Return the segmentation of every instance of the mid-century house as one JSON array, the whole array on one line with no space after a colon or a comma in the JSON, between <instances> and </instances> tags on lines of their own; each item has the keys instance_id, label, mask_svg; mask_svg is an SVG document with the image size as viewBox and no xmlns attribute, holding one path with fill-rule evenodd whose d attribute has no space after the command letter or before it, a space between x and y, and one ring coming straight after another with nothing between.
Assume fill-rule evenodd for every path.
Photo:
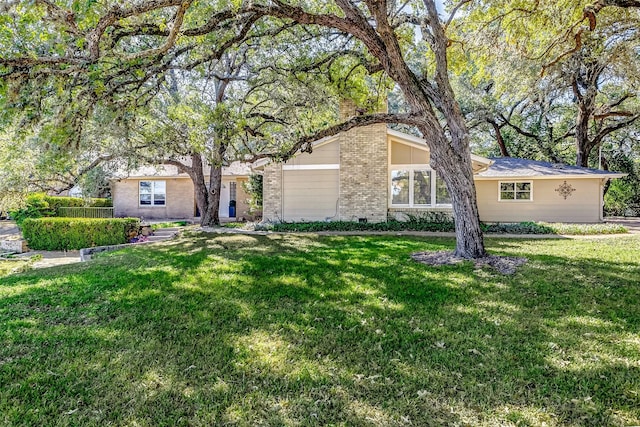
<instances>
[{"instance_id":1,"label":"mid-century house","mask_svg":"<svg viewBox=\"0 0 640 427\"><path fill-rule=\"evenodd\" d=\"M416 215L430 211L452 212L451 201L443 181L430 166L429 149L423 139L387 128L384 123L355 129L315 142L312 153L302 153L284 163L262 161L253 166L263 172L263 221L359 221L379 222L391 217L402 219L408 213ZM602 221L603 187L607 181L625 175L606 171L512 158L490 159L472 155L480 219L485 222L513 222L532 221L592 223Z\"/></svg>"},{"instance_id":2,"label":"mid-century house","mask_svg":"<svg viewBox=\"0 0 640 427\"><path fill-rule=\"evenodd\" d=\"M145 219L189 219L199 216L195 200L195 192L193 183L187 174L179 172L176 166L162 165L144 167L121 176L111 181L111 190L114 207L114 216L119 217L137 217ZM221 219L241 219L249 217L248 197L244 190L242 183L247 180L251 172L249 166L236 161L227 167L223 167L223 175L219 214ZM207 176L210 171L206 170Z\"/></svg>"}]
</instances>

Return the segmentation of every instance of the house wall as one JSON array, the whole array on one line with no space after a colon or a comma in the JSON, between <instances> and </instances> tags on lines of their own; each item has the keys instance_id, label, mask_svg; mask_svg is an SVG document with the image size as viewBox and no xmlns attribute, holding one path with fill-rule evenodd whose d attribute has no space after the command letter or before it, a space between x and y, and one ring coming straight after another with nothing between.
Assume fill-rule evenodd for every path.
<instances>
[{"instance_id":1,"label":"house wall","mask_svg":"<svg viewBox=\"0 0 640 427\"><path fill-rule=\"evenodd\" d=\"M280 221L282 217L282 163L272 162L264 166L263 177L263 220L275 222Z\"/></svg>"},{"instance_id":2,"label":"house wall","mask_svg":"<svg viewBox=\"0 0 640 427\"><path fill-rule=\"evenodd\" d=\"M377 124L350 130L339 135L340 149L340 180L339 219L347 221L352 221L364 218L371 222L387 221L388 193L388 160L387 153L388 149L386 128L386 124Z\"/></svg>"},{"instance_id":3,"label":"house wall","mask_svg":"<svg viewBox=\"0 0 640 427\"><path fill-rule=\"evenodd\" d=\"M391 140L390 147L391 151L390 158L390 164L395 165L430 164L430 154L427 148L423 150Z\"/></svg>"},{"instance_id":4,"label":"house wall","mask_svg":"<svg viewBox=\"0 0 640 427\"><path fill-rule=\"evenodd\" d=\"M139 183L140 179L125 179L113 182L112 188L112 192L114 204L114 215L117 217L137 217L146 219L191 218L194 216L194 186L189 178L167 178L163 179L141 179L144 181L166 181L166 206L151 206L139 207Z\"/></svg>"},{"instance_id":5,"label":"house wall","mask_svg":"<svg viewBox=\"0 0 640 427\"><path fill-rule=\"evenodd\" d=\"M511 222L534 221L559 222L582 222L587 223L600 222L601 202L601 196L600 179L515 179L519 181L533 181L533 201L498 201L499 180L475 180L480 218L482 222ZM565 181L576 190L565 199L555 190ZM514 179L504 179L503 181L513 181Z\"/></svg>"},{"instance_id":6,"label":"house wall","mask_svg":"<svg viewBox=\"0 0 640 427\"><path fill-rule=\"evenodd\" d=\"M237 186L237 190L236 213L236 217L240 220L248 220L252 218L252 216L249 212L249 205L248 200L250 196L246 192L244 188L245 183L249 180L246 178L236 178Z\"/></svg>"}]
</instances>

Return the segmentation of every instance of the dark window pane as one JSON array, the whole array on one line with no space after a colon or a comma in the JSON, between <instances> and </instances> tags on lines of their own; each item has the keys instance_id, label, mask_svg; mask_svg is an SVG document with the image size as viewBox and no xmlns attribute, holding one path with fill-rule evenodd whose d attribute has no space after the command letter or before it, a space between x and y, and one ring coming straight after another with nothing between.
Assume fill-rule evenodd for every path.
<instances>
[{"instance_id":1,"label":"dark window pane","mask_svg":"<svg viewBox=\"0 0 640 427\"><path fill-rule=\"evenodd\" d=\"M530 192L517 192L516 196L518 200L530 200Z\"/></svg>"},{"instance_id":2,"label":"dark window pane","mask_svg":"<svg viewBox=\"0 0 640 427\"><path fill-rule=\"evenodd\" d=\"M426 205L431 204L431 176L430 171L425 170L423 171L414 171L414 205Z\"/></svg>"},{"instance_id":3,"label":"dark window pane","mask_svg":"<svg viewBox=\"0 0 640 427\"><path fill-rule=\"evenodd\" d=\"M531 183L527 182L523 182L521 183L517 183L517 190L522 191L529 191L531 188Z\"/></svg>"},{"instance_id":4,"label":"dark window pane","mask_svg":"<svg viewBox=\"0 0 640 427\"><path fill-rule=\"evenodd\" d=\"M140 205L151 205L151 195L149 194L140 194Z\"/></svg>"},{"instance_id":5,"label":"dark window pane","mask_svg":"<svg viewBox=\"0 0 640 427\"><path fill-rule=\"evenodd\" d=\"M500 195L501 200L513 200L514 198L514 193L512 192L501 192Z\"/></svg>"},{"instance_id":6,"label":"dark window pane","mask_svg":"<svg viewBox=\"0 0 640 427\"><path fill-rule=\"evenodd\" d=\"M514 183L510 182L504 182L500 184L500 191L504 192L507 191L513 191L514 189Z\"/></svg>"},{"instance_id":7,"label":"dark window pane","mask_svg":"<svg viewBox=\"0 0 640 427\"><path fill-rule=\"evenodd\" d=\"M441 179L437 177L436 180L436 204L451 204L451 198L446 187L445 182Z\"/></svg>"},{"instance_id":8,"label":"dark window pane","mask_svg":"<svg viewBox=\"0 0 640 427\"><path fill-rule=\"evenodd\" d=\"M151 194L152 188L152 183L148 181L140 181L139 189L141 194Z\"/></svg>"},{"instance_id":9,"label":"dark window pane","mask_svg":"<svg viewBox=\"0 0 640 427\"><path fill-rule=\"evenodd\" d=\"M395 170L397 171L392 171L391 178L392 204L409 204L409 175L408 171L399 171Z\"/></svg>"}]
</instances>

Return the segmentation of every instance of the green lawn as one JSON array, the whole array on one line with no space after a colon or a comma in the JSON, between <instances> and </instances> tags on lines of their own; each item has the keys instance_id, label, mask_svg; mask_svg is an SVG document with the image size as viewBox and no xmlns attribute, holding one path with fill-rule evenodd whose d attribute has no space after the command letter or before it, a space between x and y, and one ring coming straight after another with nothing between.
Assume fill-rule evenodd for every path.
<instances>
[{"instance_id":1,"label":"green lawn","mask_svg":"<svg viewBox=\"0 0 640 427\"><path fill-rule=\"evenodd\" d=\"M527 257L530 261L513 276L502 276L489 269L474 269L472 264L431 268L409 260L410 252L453 248L453 240L432 238L199 235L181 240L109 254L89 262L0 278L0 425L118 425L145 426L202 425L343 426L446 425L639 425L640 413L640 237L574 240L488 240L491 253Z\"/></svg>"},{"instance_id":2,"label":"green lawn","mask_svg":"<svg viewBox=\"0 0 640 427\"><path fill-rule=\"evenodd\" d=\"M0 259L0 278L7 275L14 273L21 272L25 271L29 269L31 263L27 260L18 260L14 259L10 260Z\"/></svg>"}]
</instances>

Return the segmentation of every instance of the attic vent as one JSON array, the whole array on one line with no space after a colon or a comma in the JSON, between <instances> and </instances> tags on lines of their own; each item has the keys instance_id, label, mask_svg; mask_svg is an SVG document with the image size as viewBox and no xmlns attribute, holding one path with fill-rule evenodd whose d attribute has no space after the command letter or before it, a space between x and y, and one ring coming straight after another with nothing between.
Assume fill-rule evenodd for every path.
<instances>
[{"instance_id":1,"label":"attic vent","mask_svg":"<svg viewBox=\"0 0 640 427\"><path fill-rule=\"evenodd\" d=\"M558 169L564 169L565 167L565 165L561 163L554 163L552 166L553 168Z\"/></svg>"}]
</instances>

